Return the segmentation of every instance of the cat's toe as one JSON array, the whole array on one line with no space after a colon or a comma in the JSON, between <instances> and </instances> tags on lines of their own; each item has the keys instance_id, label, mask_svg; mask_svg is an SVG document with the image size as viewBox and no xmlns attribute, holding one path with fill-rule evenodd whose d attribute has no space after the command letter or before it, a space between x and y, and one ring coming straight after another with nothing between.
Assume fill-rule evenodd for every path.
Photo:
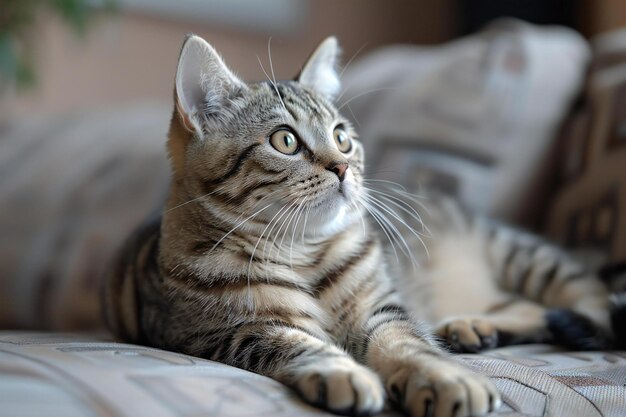
<instances>
[{"instance_id":1,"label":"cat's toe","mask_svg":"<svg viewBox=\"0 0 626 417\"><path fill-rule=\"evenodd\" d=\"M321 364L314 369L304 370L296 382L296 387L305 400L309 402L338 414L361 416L367 416L377 414L382 410L385 399L385 392L378 376L370 370L355 363L338 363L334 364Z\"/></svg>"},{"instance_id":2,"label":"cat's toe","mask_svg":"<svg viewBox=\"0 0 626 417\"><path fill-rule=\"evenodd\" d=\"M408 414L414 417L432 416L437 417L456 417L483 416L497 409L501 404L500 396L496 388L486 377L476 374L460 365L446 360L440 360L425 366L420 366L407 376L404 385L404 392L401 396L394 395L395 399L402 398L401 403ZM403 375L399 374L395 379L394 386L402 386Z\"/></svg>"},{"instance_id":3,"label":"cat's toe","mask_svg":"<svg viewBox=\"0 0 626 417\"><path fill-rule=\"evenodd\" d=\"M498 343L498 336L497 329L489 321L479 318L463 318L459 319L454 319L443 324L437 331L438 335L446 341L454 351L460 352L475 353L480 351L497 347Z\"/></svg>"},{"instance_id":4,"label":"cat's toe","mask_svg":"<svg viewBox=\"0 0 626 417\"><path fill-rule=\"evenodd\" d=\"M486 320L480 319L476 319L472 321L472 327L476 333L479 337L481 346L481 350L492 349L498 346L498 333L496 327L490 322Z\"/></svg>"}]
</instances>

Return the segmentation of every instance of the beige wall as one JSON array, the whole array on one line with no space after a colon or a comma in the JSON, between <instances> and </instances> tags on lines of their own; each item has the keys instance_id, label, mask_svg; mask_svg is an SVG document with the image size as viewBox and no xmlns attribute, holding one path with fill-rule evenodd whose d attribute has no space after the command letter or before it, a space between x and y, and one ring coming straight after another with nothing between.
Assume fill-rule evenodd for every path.
<instances>
[{"instance_id":1,"label":"beige wall","mask_svg":"<svg viewBox=\"0 0 626 417\"><path fill-rule=\"evenodd\" d=\"M29 92L2 98L3 115L20 118L32 114L50 114L144 99L170 99L176 58L185 33L194 32L206 38L222 53L227 63L246 79L263 79L256 55L265 61L267 57L267 42L272 33L252 33L231 28L155 18L143 15L121 13L112 17L102 16L95 20L84 39L78 39L55 20L48 17L42 18L33 37L39 82L37 87ZM454 27L452 0L424 1L396 0L387 1L343 0L312 0L307 23L295 33L272 37L272 55L277 78L291 78L318 42L329 34L337 34L344 49L344 62L348 59L365 44L362 54L380 45L400 42L435 43L450 39Z\"/></svg>"}]
</instances>

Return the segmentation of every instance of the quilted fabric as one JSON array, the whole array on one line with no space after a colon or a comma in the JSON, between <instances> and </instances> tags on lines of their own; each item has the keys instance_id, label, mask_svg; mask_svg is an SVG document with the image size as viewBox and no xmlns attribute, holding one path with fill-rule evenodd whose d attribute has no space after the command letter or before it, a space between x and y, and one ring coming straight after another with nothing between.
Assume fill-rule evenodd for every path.
<instances>
[{"instance_id":1,"label":"quilted fabric","mask_svg":"<svg viewBox=\"0 0 626 417\"><path fill-rule=\"evenodd\" d=\"M209 416L213 417L274 416L331 416L301 402L292 391L273 380L245 371L218 363L156 349L133 345L114 343L104 337L50 333L0 332L0 402L3 416L83 416L134 417ZM490 376L503 394L504 405L494 416L521 417L626 417L626 352L596 352L584 353L558 352L547 346L532 345L498 350L482 355L465 355L458 358ZM401 416L396 411L386 410L385 416Z\"/></svg>"}]
</instances>

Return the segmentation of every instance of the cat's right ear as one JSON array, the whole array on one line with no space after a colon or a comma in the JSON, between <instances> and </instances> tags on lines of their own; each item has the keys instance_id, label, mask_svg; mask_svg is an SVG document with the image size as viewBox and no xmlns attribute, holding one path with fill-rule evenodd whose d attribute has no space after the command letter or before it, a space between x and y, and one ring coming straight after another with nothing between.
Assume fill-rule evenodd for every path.
<instances>
[{"instance_id":1,"label":"cat's right ear","mask_svg":"<svg viewBox=\"0 0 626 417\"><path fill-rule=\"evenodd\" d=\"M228 96L241 89L245 88L245 84L230 71L214 48L203 39L190 33L186 38L183 44L178 63L175 85L175 104L183 125L189 132L202 133L201 122L203 117L211 117L220 112Z\"/></svg>"},{"instance_id":2,"label":"cat's right ear","mask_svg":"<svg viewBox=\"0 0 626 417\"><path fill-rule=\"evenodd\" d=\"M296 78L299 83L321 94L332 101L340 90L340 78L337 69L340 52L338 41L333 35L325 39L317 48L310 57Z\"/></svg>"}]
</instances>

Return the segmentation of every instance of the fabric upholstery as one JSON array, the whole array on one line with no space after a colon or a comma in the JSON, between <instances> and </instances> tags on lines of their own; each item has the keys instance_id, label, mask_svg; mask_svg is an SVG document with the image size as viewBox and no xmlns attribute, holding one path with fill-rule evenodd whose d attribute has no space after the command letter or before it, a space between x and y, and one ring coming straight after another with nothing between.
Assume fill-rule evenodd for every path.
<instances>
[{"instance_id":1,"label":"fabric upholstery","mask_svg":"<svg viewBox=\"0 0 626 417\"><path fill-rule=\"evenodd\" d=\"M567 246L601 255L597 262L626 262L626 29L599 38L594 43L595 56L584 94L566 123L559 152L559 184L554 196L546 223L548 235ZM616 289L626 290L626 275Z\"/></svg>"},{"instance_id":2,"label":"fabric upholstery","mask_svg":"<svg viewBox=\"0 0 626 417\"><path fill-rule=\"evenodd\" d=\"M136 417L205 416L218 417L331 416L300 401L291 390L271 379L218 363L142 346L113 343L105 337L79 334L0 332L0 402L3 416L79 416ZM529 346L497 350L483 355L465 355L458 358L490 376L503 394L504 406L491 416L521 417L623 417L626 413L626 352L587 353L557 352L549 346ZM385 416L401 416L398 412L387 410Z\"/></svg>"}]
</instances>

